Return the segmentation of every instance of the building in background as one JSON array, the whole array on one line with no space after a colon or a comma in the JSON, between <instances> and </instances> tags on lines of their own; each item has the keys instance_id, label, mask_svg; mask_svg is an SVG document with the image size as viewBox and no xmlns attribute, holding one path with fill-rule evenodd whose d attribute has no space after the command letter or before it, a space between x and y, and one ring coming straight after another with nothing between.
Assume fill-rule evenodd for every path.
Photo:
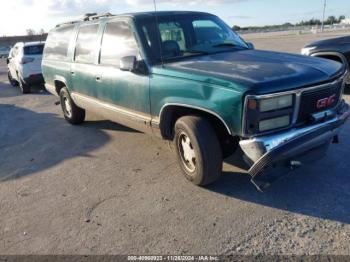
<instances>
[{"instance_id":1,"label":"building in background","mask_svg":"<svg viewBox=\"0 0 350 262\"><path fill-rule=\"evenodd\" d=\"M346 25L350 25L350 18L346 18L348 19L343 19L340 24Z\"/></svg>"}]
</instances>

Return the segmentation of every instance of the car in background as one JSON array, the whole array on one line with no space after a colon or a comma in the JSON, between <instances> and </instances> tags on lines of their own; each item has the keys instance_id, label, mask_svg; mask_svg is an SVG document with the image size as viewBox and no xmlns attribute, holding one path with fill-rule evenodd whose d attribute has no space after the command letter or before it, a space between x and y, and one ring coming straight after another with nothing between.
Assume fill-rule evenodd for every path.
<instances>
[{"instance_id":1,"label":"car in background","mask_svg":"<svg viewBox=\"0 0 350 262\"><path fill-rule=\"evenodd\" d=\"M30 93L32 85L37 84L44 84L41 67L42 60L42 56L45 43L43 42L25 42L27 43L19 42L12 48L8 58L7 57L8 71L8 77L9 81L12 86L19 86L23 94Z\"/></svg>"},{"instance_id":2,"label":"car in background","mask_svg":"<svg viewBox=\"0 0 350 262\"><path fill-rule=\"evenodd\" d=\"M7 58L11 49L9 46L1 46L0 49L0 58Z\"/></svg>"},{"instance_id":3,"label":"car in background","mask_svg":"<svg viewBox=\"0 0 350 262\"><path fill-rule=\"evenodd\" d=\"M307 45L302 49L301 53L304 55L324 58L336 61L341 63L345 65L349 72L350 66L350 36L344 36L340 37L313 42ZM350 75L349 73L346 82L349 87L350 84Z\"/></svg>"}]
</instances>

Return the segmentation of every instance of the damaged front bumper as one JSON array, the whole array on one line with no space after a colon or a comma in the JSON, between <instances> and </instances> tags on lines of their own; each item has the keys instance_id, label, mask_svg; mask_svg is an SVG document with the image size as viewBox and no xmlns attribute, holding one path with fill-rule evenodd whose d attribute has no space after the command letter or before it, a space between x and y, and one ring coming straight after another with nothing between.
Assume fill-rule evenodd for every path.
<instances>
[{"instance_id":1,"label":"damaged front bumper","mask_svg":"<svg viewBox=\"0 0 350 262\"><path fill-rule=\"evenodd\" d=\"M288 165L299 165L299 161L296 161L299 157L317 148L323 147L328 147L332 140L337 138L339 129L350 115L350 107L343 101L338 107L332 118L309 126L296 128L276 134L261 137L257 137L250 139L241 141L240 145L245 155L246 162L249 162L251 167L248 172L252 178L253 183L260 191L261 188L255 179L262 174L265 169L274 165L274 164L284 162Z\"/></svg>"}]
</instances>

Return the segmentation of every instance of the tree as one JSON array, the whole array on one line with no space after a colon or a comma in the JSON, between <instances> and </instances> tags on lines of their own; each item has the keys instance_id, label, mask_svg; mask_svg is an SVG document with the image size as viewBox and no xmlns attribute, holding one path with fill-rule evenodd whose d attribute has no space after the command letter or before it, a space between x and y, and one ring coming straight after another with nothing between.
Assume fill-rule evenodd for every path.
<instances>
[{"instance_id":1,"label":"tree","mask_svg":"<svg viewBox=\"0 0 350 262\"><path fill-rule=\"evenodd\" d=\"M241 29L242 28L236 25L235 25L231 28L235 31L240 31Z\"/></svg>"},{"instance_id":2,"label":"tree","mask_svg":"<svg viewBox=\"0 0 350 262\"><path fill-rule=\"evenodd\" d=\"M26 29L26 31L27 35L32 36L30 35L35 35L35 31L32 29Z\"/></svg>"},{"instance_id":3,"label":"tree","mask_svg":"<svg viewBox=\"0 0 350 262\"><path fill-rule=\"evenodd\" d=\"M347 19L346 18L344 15L340 15L342 16L339 16L339 23L343 20Z\"/></svg>"},{"instance_id":4,"label":"tree","mask_svg":"<svg viewBox=\"0 0 350 262\"><path fill-rule=\"evenodd\" d=\"M41 35L45 34L45 30L44 29L40 29L39 32L40 36Z\"/></svg>"},{"instance_id":5,"label":"tree","mask_svg":"<svg viewBox=\"0 0 350 262\"><path fill-rule=\"evenodd\" d=\"M307 21L300 21L302 22L295 24L298 26L313 26L321 24L321 21L317 19L311 18L313 19L311 19Z\"/></svg>"},{"instance_id":6,"label":"tree","mask_svg":"<svg viewBox=\"0 0 350 262\"><path fill-rule=\"evenodd\" d=\"M293 27L293 24L289 22L285 23L281 26L287 28L289 27Z\"/></svg>"},{"instance_id":7,"label":"tree","mask_svg":"<svg viewBox=\"0 0 350 262\"><path fill-rule=\"evenodd\" d=\"M338 22L338 21L335 16L329 16L326 22L326 24L330 24L331 25Z\"/></svg>"},{"instance_id":8,"label":"tree","mask_svg":"<svg viewBox=\"0 0 350 262\"><path fill-rule=\"evenodd\" d=\"M279 30L283 29L284 30L290 28L294 26L294 24L290 23L283 23L285 24L276 25L258 26L240 27L236 25L232 26L233 30L238 31L254 31L273 30ZM322 24L321 20L313 18L309 20L303 20L300 22L295 24L295 26L306 26L308 27L321 25ZM342 15L338 18L334 16L329 16L327 20L326 19L325 24L329 25L332 24L340 23L345 17L346 16Z\"/></svg>"}]
</instances>

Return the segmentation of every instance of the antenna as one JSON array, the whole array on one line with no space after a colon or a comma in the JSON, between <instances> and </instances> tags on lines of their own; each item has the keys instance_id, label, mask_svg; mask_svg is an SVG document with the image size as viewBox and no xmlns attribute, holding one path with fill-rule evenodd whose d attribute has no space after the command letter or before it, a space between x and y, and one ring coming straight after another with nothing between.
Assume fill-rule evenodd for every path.
<instances>
[{"instance_id":1,"label":"antenna","mask_svg":"<svg viewBox=\"0 0 350 262\"><path fill-rule=\"evenodd\" d=\"M155 13L155 23L156 21L155 26L156 32L159 31L159 39L158 37L159 42L160 58L162 67L164 67L163 54L162 42L160 29L159 28L159 24L157 10L156 0L153 0Z\"/></svg>"},{"instance_id":2,"label":"antenna","mask_svg":"<svg viewBox=\"0 0 350 262\"><path fill-rule=\"evenodd\" d=\"M325 17L326 8L327 4L327 0L324 0L323 16L322 20L321 31L322 33L324 31L324 27Z\"/></svg>"}]
</instances>

